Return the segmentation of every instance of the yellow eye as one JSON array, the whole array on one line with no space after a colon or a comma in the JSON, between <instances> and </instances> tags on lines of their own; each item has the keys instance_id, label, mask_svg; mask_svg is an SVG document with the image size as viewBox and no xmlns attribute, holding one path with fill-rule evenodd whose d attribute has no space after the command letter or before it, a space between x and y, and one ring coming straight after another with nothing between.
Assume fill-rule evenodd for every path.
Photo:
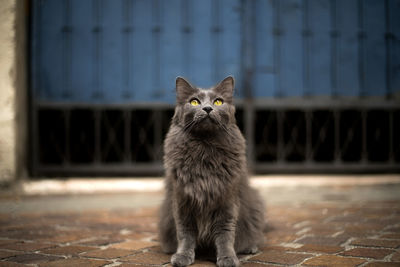
<instances>
[{"instance_id":1,"label":"yellow eye","mask_svg":"<svg viewBox=\"0 0 400 267\"><path fill-rule=\"evenodd\" d=\"M192 106L196 106L200 104L198 100L196 99L192 99L190 102L190 103Z\"/></svg>"},{"instance_id":2,"label":"yellow eye","mask_svg":"<svg viewBox=\"0 0 400 267\"><path fill-rule=\"evenodd\" d=\"M217 99L214 101L214 105L219 106L223 104L223 101L221 99Z\"/></svg>"}]
</instances>

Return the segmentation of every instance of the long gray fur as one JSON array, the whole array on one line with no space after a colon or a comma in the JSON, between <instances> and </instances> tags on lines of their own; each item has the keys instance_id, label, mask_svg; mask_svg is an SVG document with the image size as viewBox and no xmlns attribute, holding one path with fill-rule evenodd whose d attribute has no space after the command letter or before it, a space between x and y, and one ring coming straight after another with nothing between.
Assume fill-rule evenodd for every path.
<instances>
[{"instance_id":1,"label":"long gray fur","mask_svg":"<svg viewBox=\"0 0 400 267\"><path fill-rule=\"evenodd\" d=\"M167 253L173 253L171 261L174 266L186 266L193 263L196 249L216 251L217 261L217 266L240 266L236 253L254 253L263 241L264 211L264 206L257 192L249 186L245 153L246 149L245 141L236 124L233 101L234 79L230 75L213 88L205 90L193 86L183 78L178 77L176 81L177 102L174 115L164 145L164 164L166 172L166 195L160 211L159 233L163 251ZM194 106L189 103L193 99L197 99L200 105ZM217 99L223 100L223 104L218 106L213 103ZM212 109L208 114L207 107Z\"/></svg>"}]
</instances>

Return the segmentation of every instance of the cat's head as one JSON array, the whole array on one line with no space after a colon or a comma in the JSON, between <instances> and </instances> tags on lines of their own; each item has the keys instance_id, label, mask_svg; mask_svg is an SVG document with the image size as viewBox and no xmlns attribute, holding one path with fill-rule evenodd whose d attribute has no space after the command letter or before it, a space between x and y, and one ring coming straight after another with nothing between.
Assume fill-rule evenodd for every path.
<instances>
[{"instance_id":1,"label":"cat's head","mask_svg":"<svg viewBox=\"0 0 400 267\"><path fill-rule=\"evenodd\" d=\"M199 132L221 130L227 130L228 125L236 123L235 116L235 108L233 104L234 80L233 76L229 76L215 86L209 89L204 89L198 88L192 85L186 80L180 77L176 78L176 86L177 102L173 119L173 123L182 127L185 131L192 132Z\"/></svg>"}]
</instances>

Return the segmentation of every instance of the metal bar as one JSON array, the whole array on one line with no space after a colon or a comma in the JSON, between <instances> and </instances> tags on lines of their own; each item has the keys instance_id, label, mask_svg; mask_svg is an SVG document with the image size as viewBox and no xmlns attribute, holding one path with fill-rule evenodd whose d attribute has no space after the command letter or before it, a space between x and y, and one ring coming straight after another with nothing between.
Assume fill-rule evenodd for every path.
<instances>
[{"instance_id":1,"label":"metal bar","mask_svg":"<svg viewBox=\"0 0 400 267\"><path fill-rule=\"evenodd\" d=\"M244 131L245 137L247 141L247 151L248 165L251 170L255 162L254 143L254 118L255 114L252 95L252 91L253 85L252 83L254 75L255 55L254 56L255 36L255 15L256 1L245 1L244 6L243 22L243 26L242 32L244 40L243 41L243 65L246 76L244 80L244 100L243 104L244 122Z\"/></svg>"},{"instance_id":2,"label":"metal bar","mask_svg":"<svg viewBox=\"0 0 400 267\"><path fill-rule=\"evenodd\" d=\"M62 88L62 93L60 97L64 99L71 97L71 64L72 56L71 52L72 48L71 35L72 28L71 27L71 0L64 0L64 9L63 16L64 16L63 20L64 25L62 31Z\"/></svg>"},{"instance_id":3,"label":"metal bar","mask_svg":"<svg viewBox=\"0 0 400 267\"><path fill-rule=\"evenodd\" d=\"M389 0L385 0L385 21L386 27L385 40L386 54L385 52L386 58L386 63L385 67L386 77L386 95L387 99L391 99L392 97L392 80L391 82L392 74L392 60L391 56L392 48L392 36L390 20L391 18L390 13Z\"/></svg>"},{"instance_id":4,"label":"metal bar","mask_svg":"<svg viewBox=\"0 0 400 267\"><path fill-rule=\"evenodd\" d=\"M154 131L154 146L153 153L154 151L153 159L156 161L158 161L162 159L158 157L159 152L161 152L159 149L161 148L163 140L162 139L162 114L160 110L157 110L153 111Z\"/></svg>"},{"instance_id":5,"label":"metal bar","mask_svg":"<svg viewBox=\"0 0 400 267\"><path fill-rule=\"evenodd\" d=\"M212 24L212 28L211 30L213 35L212 42L213 48L212 50L213 66L210 66L214 68L212 80L213 78L214 82L215 82L221 79L220 75L220 68L221 70L220 61L221 59L220 54L221 42L220 37L222 29L221 28L221 24L222 16L220 0L213 0L211 6L211 12L213 21Z\"/></svg>"},{"instance_id":6,"label":"metal bar","mask_svg":"<svg viewBox=\"0 0 400 267\"><path fill-rule=\"evenodd\" d=\"M164 93L162 88L165 88L161 84L161 53L160 49L161 43L160 45L161 35L160 37L161 31L161 16L162 12L160 12L160 8L161 8L159 0L152 0L152 21L153 25L152 30L152 49L153 53L152 58L153 59L152 66L153 71L152 75L153 89L153 95L155 99L160 98Z\"/></svg>"},{"instance_id":7,"label":"metal bar","mask_svg":"<svg viewBox=\"0 0 400 267\"><path fill-rule=\"evenodd\" d=\"M280 163L284 162L285 160L285 151L284 141L283 136L284 138L284 111L280 110L278 110L277 113L277 162Z\"/></svg>"},{"instance_id":8,"label":"metal bar","mask_svg":"<svg viewBox=\"0 0 400 267\"><path fill-rule=\"evenodd\" d=\"M365 63L364 61L365 53L365 48L364 41L365 37L364 24L364 15L363 0L358 0L358 67L359 91L360 89L359 94L360 98L362 98L366 96L364 80L365 82L365 71L364 67Z\"/></svg>"},{"instance_id":9,"label":"metal bar","mask_svg":"<svg viewBox=\"0 0 400 267\"><path fill-rule=\"evenodd\" d=\"M362 99L356 98L349 98L335 99L323 97L314 97L312 98L290 98L252 99L252 104L257 108L266 109L266 107L276 109L288 109L292 108L299 109L327 109L328 106L331 109L339 108L342 109L348 108L350 109L373 108L387 110L399 107L399 101L382 98L367 97ZM141 102L119 103L110 103L106 104L98 103L93 103L73 102L73 103L53 101L43 100L36 100L37 106L45 108L61 108L65 107L76 108L108 108L129 109L133 107L137 109L173 109L175 105L165 102ZM244 107L246 99L236 99L234 104L238 107ZM251 90L251 81L249 81L248 85Z\"/></svg>"},{"instance_id":10,"label":"metal bar","mask_svg":"<svg viewBox=\"0 0 400 267\"><path fill-rule=\"evenodd\" d=\"M281 73L281 63L280 65L281 59L281 40L280 40L282 33L280 13L281 11L280 5L281 1L279 0L274 0L273 5L275 8L274 17L273 22L274 20L274 64L276 76L276 81L275 96L279 98L284 96L284 91L283 93L281 78L282 80Z\"/></svg>"},{"instance_id":11,"label":"metal bar","mask_svg":"<svg viewBox=\"0 0 400 267\"><path fill-rule=\"evenodd\" d=\"M398 164L384 164L378 163L356 164L340 164L338 165L318 163L309 165L304 163L282 164L273 163L275 164L255 164L252 169L255 174L265 173L328 173L367 173L387 173L400 172L400 168ZM58 176L85 175L89 176L110 175L124 175L128 176L137 175L143 175L147 176L162 175L163 171L163 167L161 163L150 163L148 164L118 164L96 165L76 165L65 167L46 165L48 166L39 165L37 169L39 174L51 176L57 175Z\"/></svg>"},{"instance_id":12,"label":"metal bar","mask_svg":"<svg viewBox=\"0 0 400 267\"><path fill-rule=\"evenodd\" d=\"M253 169L255 173L322 173L380 173L385 172L387 173L400 172L400 168L399 164L385 163L373 163L369 162L365 163L340 163L336 164L326 163L319 163L305 164L302 162L298 163L294 163L288 164L284 163L262 164L259 163L254 165Z\"/></svg>"},{"instance_id":13,"label":"metal bar","mask_svg":"<svg viewBox=\"0 0 400 267\"><path fill-rule=\"evenodd\" d=\"M339 36L337 26L337 5L336 0L332 0L330 1L331 5L330 7L331 23L331 74L331 95L334 99L338 96L337 79L337 41Z\"/></svg>"},{"instance_id":14,"label":"metal bar","mask_svg":"<svg viewBox=\"0 0 400 267\"><path fill-rule=\"evenodd\" d=\"M389 113L389 162L393 164L395 160L394 151L394 114L395 110L391 110Z\"/></svg>"},{"instance_id":15,"label":"metal bar","mask_svg":"<svg viewBox=\"0 0 400 267\"><path fill-rule=\"evenodd\" d=\"M131 122L132 118L131 113L132 111L128 109L123 111L124 115L124 159L125 163L127 163L131 162L132 158L131 151Z\"/></svg>"},{"instance_id":16,"label":"metal bar","mask_svg":"<svg viewBox=\"0 0 400 267\"><path fill-rule=\"evenodd\" d=\"M191 33L193 32L192 17L192 6L191 1L182 0L182 29L183 55L182 60L183 58L182 64L183 68L187 74L188 77L192 77L191 58L191 54L192 40Z\"/></svg>"},{"instance_id":17,"label":"metal bar","mask_svg":"<svg viewBox=\"0 0 400 267\"><path fill-rule=\"evenodd\" d=\"M66 166L70 165L71 161L70 154L70 115L71 111L72 110L68 109L63 110L63 111L65 119L64 121L65 131L65 138L64 142L65 150L65 154L63 160L63 165Z\"/></svg>"},{"instance_id":18,"label":"metal bar","mask_svg":"<svg viewBox=\"0 0 400 267\"><path fill-rule=\"evenodd\" d=\"M37 169L39 174L46 175L55 175L59 176L63 175L67 176L74 175L105 176L106 175L147 175L162 175L163 171L163 167L161 163L123 163L119 164L111 163L106 164L79 164L66 166L52 165L39 165Z\"/></svg>"},{"instance_id":19,"label":"metal bar","mask_svg":"<svg viewBox=\"0 0 400 267\"><path fill-rule=\"evenodd\" d=\"M28 102L30 111L28 116L30 117L29 128L29 150L30 160L28 160L28 167L30 170L32 175L35 176L39 174L37 168L40 162L39 157L39 129L38 125L39 121L38 117L39 109L36 104L36 102L40 95L41 83L38 72L38 62L40 57L40 49L39 45L41 38L40 32L39 25L38 21L40 21L41 15L38 1L34 1L33 4L32 24L31 45L30 47L31 57L29 77L32 84L31 88L28 87L29 97Z\"/></svg>"},{"instance_id":20,"label":"metal bar","mask_svg":"<svg viewBox=\"0 0 400 267\"><path fill-rule=\"evenodd\" d=\"M365 98L361 100L357 98L347 98L336 99L321 97L306 98L300 97L302 98L281 98L259 99L252 99L252 104L257 108L261 108L265 109L269 108L278 109L300 109L304 110L323 109L327 109L328 106L330 110L331 109L337 108L344 109L364 109L377 108L387 110L394 108L399 107L400 101L388 101L378 98ZM236 105L242 104L244 101L236 100Z\"/></svg>"},{"instance_id":21,"label":"metal bar","mask_svg":"<svg viewBox=\"0 0 400 267\"><path fill-rule=\"evenodd\" d=\"M132 70L132 37L133 33L132 18L132 0L125 0L122 6L122 15L124 27L122 39L124 53L121 53L122 57L122 68L121 72L123 73L124 83L125 81L125 87L122 94L122 98L131 98L133 93L132 86L132 80L131 76Z\"/></svg>"},{"instance_id":22,"label":"metal bar","mask_svg":"<svg viewBox=\"0 0 400 267\"><path fill-rule=\"evenodd\" d=\"M96 108L94 112L95 124L95 143L94 162L95 164L99 164L101 161L101 117L102 117L101 113L102 111L101 110Z\"/></svg>"},{"instance_id":23,"label":"metal bar","mask_svg":"<svg viewBox=\"0 0 400 267\"><path fill-rule=\"evenodd\" d=\"M310 50L310 44L311 32L309 22L309 2L308 0L304 0L303 3L303 10L302 8L303 14L303 31L302 35L303 43L303 80L304 96L309 96L312 94L310 86L310 68L309 64Z\"/></svg>"},{"instance_id":24,"label":"metal bar","mask_svg":"<svg viewBox=\"0 0 400 267\"><path fill-rule=\"evenodd\" d=\"M335 131L334 136L335 142L334 140L335 145L334 158L335 166L337 166L342 163L341 154L340 133L340 111L337 109L335 109L333 115L334 113L334 127Z\"/></svg>"},{"instance_id":25,"label":"metal bar","mask_svg":"<svg viewBox=\"0 0 400 267\"><path fill-rule=\"evenodd\" d=\"M313 162L312 140L312 125L313 115L312 111L308 110L306 112L305 110L306 129L306 147L305 160L308 164L309 163Z\"/></svg>"},{"instance_id":26,"label":"metal bar","mask_svg":"<svg viewBox=\"0 0 400 267\"><path fill-rule=\"evenodd\" d=\"M366 163L368 158L367 138L367 112L364 108L363 110L361 110L362 128L362 142L361 161L362 163Z\"/></svg>"},{"instance_id":27,"label":"metal bar","mask_svg":"<svg viewBox=\"0 0 400 267\"><path fill-rule=\"evenodd\" d=\"M93 8L94 12L93 17L93 29L92 31L94 35L93 63L93 67L94 71L93 74L94 86L95 90L92 94L93 99L98 99L103 97L102 78L102 49L103 51L102 42L102 24L101 26L102 20L102 6L103 0L93 0Z\"/></svg>"},{"instance_id":28,"label":"metal bar","mask_svg":"<svg viewBox=\"0 0 400 267\"><path fill-rule=\"evenodd\" d=\"M244 110L244 127L245 137L247 141L247 156L249 169L252 170L253 166L254 165L256 160L255 157L255 152L254 148L255 144L254 131L254 121L255 111L254 111L252 106L249 104Z\"/></svg>"},{"instance_id":29,"label":"metal bar","mask_svg":"<svg viewBox=\"0 0 400 267\"><path fill-rule=\"evenodd\" d=\"M246 102L250 99L252 99L252 92L254 72L255 60L254 49L255 51L255 22L255 15L256 1L244 1L244 5L242 23L242 30L241 28L243 46L242 47L242 68L244 73L245 73L243 81L243 90L244 102Z\"/></svg>"}]
</instances>

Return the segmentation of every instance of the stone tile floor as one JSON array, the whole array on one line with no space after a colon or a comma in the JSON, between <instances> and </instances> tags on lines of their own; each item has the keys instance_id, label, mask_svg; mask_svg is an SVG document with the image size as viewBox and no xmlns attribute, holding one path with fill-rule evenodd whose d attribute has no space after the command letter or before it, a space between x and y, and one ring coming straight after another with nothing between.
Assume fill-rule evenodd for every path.
<instances>
[{"instance_id":1,"label":"stone tile floor","mask_svg":"<svg viewBox=\"0 0 400 267\"><path fill-rule=\"evenodd\" d=\"M138 193L76 194L30 196L20 193L2 190L0 198L0 266L38 266L42 267L61 266L169 266L170 256L161 252L157 239L157 214L158 204L162 197L162 192ZM284 186L259 188L267 203L267 219L271 230L265 234L266 242L256 255L240 255L242 266L382 266L400 266L400 180L399 183L366 185ZM193 266L215 266L215 263L199 258Z\"/></svg>"}]
</instances>

